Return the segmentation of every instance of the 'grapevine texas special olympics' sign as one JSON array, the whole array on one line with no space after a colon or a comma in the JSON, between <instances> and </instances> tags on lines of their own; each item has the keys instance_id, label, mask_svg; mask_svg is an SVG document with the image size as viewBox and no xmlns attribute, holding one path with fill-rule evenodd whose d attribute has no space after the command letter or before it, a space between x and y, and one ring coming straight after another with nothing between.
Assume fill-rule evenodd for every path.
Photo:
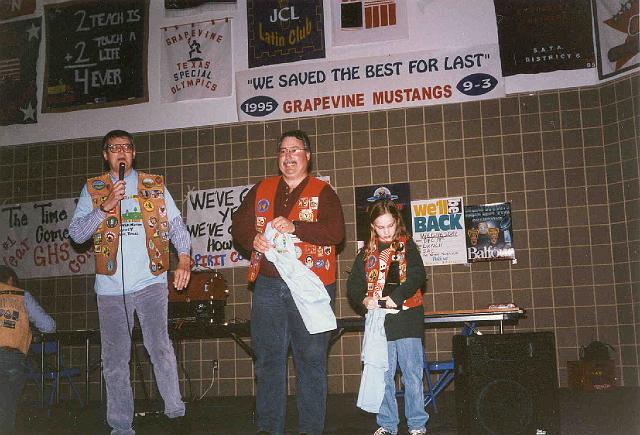
<instances>
[{"instance_id":1,"label":"'grapevine texas special olympics' sign","mask_svg":"<svg viewBox=\"0 0 640 435\"><path fill-rule=\"evenodd\" d=\"M68 199L46 200L37 202L0 206L0 263L13 268L21 279L58 276L92 274L95 269L91 242L80 247L74 245L69 237L68 228L76 206L76 199Z\"/></svg>"}]
</instances>

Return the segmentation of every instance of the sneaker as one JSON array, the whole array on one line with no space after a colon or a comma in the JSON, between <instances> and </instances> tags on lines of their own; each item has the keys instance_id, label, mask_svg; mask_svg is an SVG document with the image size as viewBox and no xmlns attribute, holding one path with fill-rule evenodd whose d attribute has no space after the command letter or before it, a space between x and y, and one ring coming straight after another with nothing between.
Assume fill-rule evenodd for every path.
<instances>
[{"instance_id":1,"label":"sneaker","mask_svg":"<svg viewBox=\"0 0 640 435\"><path fill-rule=\"evenodd\" d=\"M383 427L379 427L374 433L373 435L397 435L387 430Z\"/></svg>"},{"instance_id":2,"label":"sneaker","mask_svg":"<svg viewBox=\"0 0 640 435\"><path fill-rule=\"evenodd\" d=\"M422 435L426 434L426 429L424 428L420 428L422 429L414 429L409 431L409 434L412 435Z\"/></svg>"}]
</instances>

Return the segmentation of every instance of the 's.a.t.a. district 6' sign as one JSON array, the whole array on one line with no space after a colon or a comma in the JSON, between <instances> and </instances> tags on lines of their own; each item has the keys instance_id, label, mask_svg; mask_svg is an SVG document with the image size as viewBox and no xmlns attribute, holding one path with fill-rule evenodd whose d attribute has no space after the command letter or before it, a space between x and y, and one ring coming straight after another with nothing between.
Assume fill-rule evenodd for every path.
<instances>
[{"instance_id":1,"label":"'s.a.t.a. district 6' sign","mask_svg":"<svg viewBox=\"0 0 640 435\"><path fill-rule=\"evenodd\" d=\"M419 249L424 265L462 264L467 262L465 239L463 204L462 197L452 197L427 200L411 201L413 237Z\"/></svg>"}]
</instances>

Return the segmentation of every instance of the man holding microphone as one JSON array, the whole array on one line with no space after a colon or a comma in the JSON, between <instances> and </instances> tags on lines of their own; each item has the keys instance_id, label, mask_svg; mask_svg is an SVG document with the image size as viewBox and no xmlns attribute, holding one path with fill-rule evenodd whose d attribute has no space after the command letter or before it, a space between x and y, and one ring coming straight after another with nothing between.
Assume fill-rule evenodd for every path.
<instances>
[{"instance_id":1,"label":"man holding microphone","mask_svg":"<svg viewBox=\"0 0 640 435\"><path fill-rule=\"evenodd\" d=\"M167 272L169 265L169 240L180 255L174 278L174 287L179 290L185 288L190 278L190 238L180 213L164 183L163 177L136 171L133 167L136 153L132 135L124 130L114 130L104 135L102 154L109 168L108 172L88 180L81 193L69 230L71 238L80 244L92 237L96 268L95 287L100 325L102 362L107 394L107 422L112 427L111 435L135 435L132 427L134 408L129 366L131 346L131 333L134 323L134 311L138 315L144 344L150 356L159 390L165 405L164 414L174 422L185 415L185 406L180 393L175 353L168 335L167 309L168 305Z\"/></svg>"}]
</instances>

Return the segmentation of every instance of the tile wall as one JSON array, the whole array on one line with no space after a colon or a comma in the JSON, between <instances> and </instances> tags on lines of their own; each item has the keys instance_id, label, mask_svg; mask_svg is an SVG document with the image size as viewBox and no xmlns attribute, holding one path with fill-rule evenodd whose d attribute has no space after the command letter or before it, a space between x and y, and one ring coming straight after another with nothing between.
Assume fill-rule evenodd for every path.
<instances>
[{"instance_id":1,"label":"tile wall","mask_svg":"<svg viewBox=\"0 0 640 435\"><path fill-rule=\"evenodd\" d=\"M566 361L578 359L580 347L598 339L615 346L618 384L640 386L640 211L639 152L640 76L636 75L594 87L516 95L497 100L277 121L232 124L136 134L137 168L165 175L173 198L185 198L189 190L249 184L277 172L275 149L281 131L301 127L312 136L314 173L329 176L342 202L347 225L347 242L339 258L337 317L355 316L346 298L346 278L355 254L354 186L410 181L413 199L462 195L468 205L511 200L517 262L429 267L425 307L437 310L480 308L494 302L514 302L527 310L527 317L507 331L551 331L555 332L560 385L566 386ZM86 178L103 170L99 138L76 140L0 147L0 201L6 204L77 196ZM254 395L252 359L230 339L184 341L177 344L183 392L186 397ZM25 285L57 319L60 329L98 328L92 276L26 280ZM330 393L357 392L360 375L360 334L347 333L334 343L330 356ZM241 321L250 317L250 294L246 288L246 269L221 269L231 290L225 318ZM134 371L136 398L158 397L148 359L141 344L135 349L140 368ZM454 329L425 330L425 344L430 359L449 359ZM84 365L84 349L79 346L64 349L69 364ZM99 398L98 370L91 371L91 399ZM212 382L212 360L219 360L219 372ZM93 346L92 363L99 361L99 348ZM293 370L289 390L294 394ZM494 326L480 329L494 333Z\"/></svg>"}]
</instances>

